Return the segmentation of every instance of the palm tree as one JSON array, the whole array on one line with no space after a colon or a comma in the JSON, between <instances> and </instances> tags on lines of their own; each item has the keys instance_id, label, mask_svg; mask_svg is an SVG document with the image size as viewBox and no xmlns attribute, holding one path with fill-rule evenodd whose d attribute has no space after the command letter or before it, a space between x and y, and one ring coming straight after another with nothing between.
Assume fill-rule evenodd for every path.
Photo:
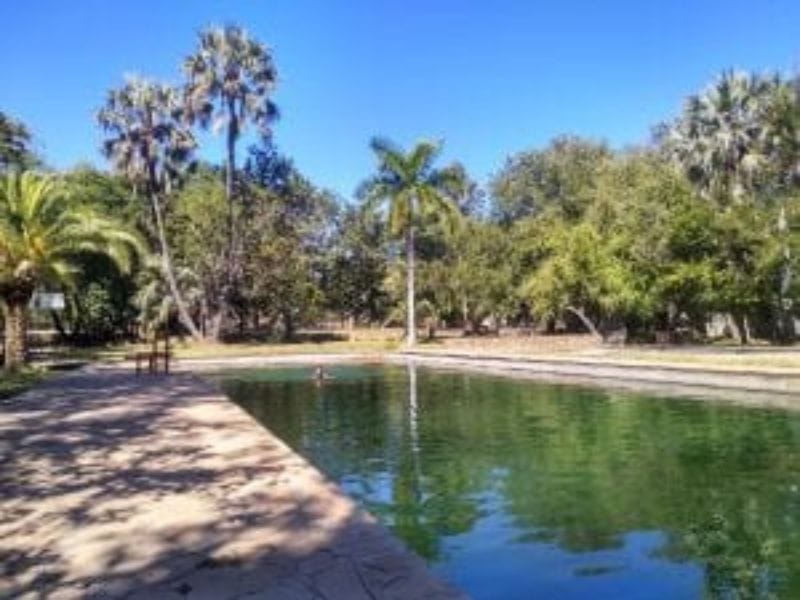
<instances>
[{"instance_id":1,"label":"palm tree","mask_svg":"<svg viewBox=\"0 0 800 600\"><path fill-rule=\"evenodd\" d=\"M171 86L132 77L120 88L109 93L105 106L98 112L98 122L108 136L103 145L104 154L111 160L115 169L127 177L137 192L141 189L149 202L159 248L163 274L166 279L182 324L195 339L203 337L190 314L179 288L165 229L165 199L189 162L196 143L191 133L183 123L181 95Z\"/></svg>"},{"instance_id":2,"label":"palm tree","mask_svg":"<svg viewBox=\"0 0 800 600\"><path fill-rule=\"evenodd\" d=\"M774 87L773 79L754 75L729 71L722 74L718 80L701 94L689 97L682 114L667 130L663 141L668 152L705 196L725 206L738 201L758 187L767 161L765 150L766 133L764 119Z\"/></svg>"},{"instance_id":3,"label":"palm tree","mask_svg":"<svg viewBox=\"0 0 800 600\"><path fill-rule=\"evenodd\" d=\"M14 172L0 178L0 298L4 307L6 328L5 339L5 369L16 369L24 363L26 356L27 307L37 287L45 285L71 286L77 268L75 260L82 253L99 253L107 255L123 270L127 270L134 252L141 252L142 246L138 238L116 221L101 216L69 195L62 182L54 177L27 171L20 173Z\"/></svg>"},{"instance_id":4,"label":"palm tree","mask_svg":"<svg viewBox=\"0 0 800 600\"><path fill-rule=\"evenodd\" d=\"M183 69L188 81L185 88L186 117L192 122L199 122L204 129L210 127L215 131L224 128L226 132L226 196L229 204L228 219L228 278L226 296L231 294L237 262L235 258L238 245L233 203L236 173L236 144L248 121L254 122L262 136L268 135L270 123L277 117L278 111L270 96L276 86L277 72L269 49L249 36L242 28L234 25L213 27L201 32L197 51L185 59Z\"/></svg>"},{"instance_id":5,"label":"palm tree","mask_svg":"<svg viewBox=\"0 0 800 600\"><path fill-rule=\"evenodd\" d=\"M792 276L791 259L787 236L785 204L788 192L797 184L800 171L797 160L800 96L797 88L778 77L727 71L700 95L690 97L681 116L665 130L663 140L668 154L681 167L703 196L715 202L723 211L744 200L773 202L776 198L781 203L777 227L782 244L783 266L778 293L779 335L786 341L793 339L794 329L789 292ZM743 315L738 315L740 335L743 344L748 340Z\"/></svg>"},{"instance_id":6,"label":"palm tree","mask_svg":"<svg viewBox=\"0 0 800 600\"><path fill-rule=\"evenodd\" d=\"M442 145L425 141L417 143L407 154L386 139L372 139L371 146L379 161L377 173L363 184L361 192L365 199L365 208L372 209L384 203L388 204L388 224L391 234L404 238L406 259L406 293L407 345L411 348L416 342L415 305L415 230L422 216L435 217L451 228L460 222L461 215L454 199L462 192L464 186L460 171L454 167L438 170L433 167Z\"/></svg>"}]
</instances>

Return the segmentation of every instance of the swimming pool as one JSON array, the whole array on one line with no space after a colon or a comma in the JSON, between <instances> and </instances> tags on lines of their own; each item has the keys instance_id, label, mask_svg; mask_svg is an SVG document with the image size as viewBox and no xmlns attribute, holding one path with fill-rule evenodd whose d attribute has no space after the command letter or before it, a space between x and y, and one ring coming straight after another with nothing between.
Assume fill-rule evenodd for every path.
<instances>
[{"instance_id":1,"label":"swimming pool","mask_svg":"<svg viewBox=\"0 0 800 600\"><path fill-rule=\"evenodd\" d=\"M227 373L222 387L237 403L338 483L428 562L432 570L477 598L679 598L800 597L800 413L534 382L503 377L409 366L330 366L333 379L315 384L310 366Z\"/></svg>"}]
</instances>

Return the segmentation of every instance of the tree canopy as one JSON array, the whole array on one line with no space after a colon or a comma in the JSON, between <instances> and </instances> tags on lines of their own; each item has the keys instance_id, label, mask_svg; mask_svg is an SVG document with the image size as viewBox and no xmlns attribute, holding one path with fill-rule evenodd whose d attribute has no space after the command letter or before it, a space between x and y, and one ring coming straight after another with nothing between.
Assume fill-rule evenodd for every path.
<instances>
[{"instance_id":1,"label":"tree canopy","mask_svg":"<svg viewBox=\"0 0 800 600\"><path fill-rule=\"evenodd\" d=\"M272 125L278 114L274 99L279 73L273 50L239 26L205 28L183 60L176 84L132 76L110 92L96 115L110 171L81 166L61 173L33 173L34 167L46 170L32 149L33 132L11 116L0 112L0 165L7 207L0 212L3 291L6 322L15 302L49 286L66 292L67 308L52 318L63 339L84 343L129 337L161 327L198 338L293 337L298 328L333 321L379 325L406 323L409 343L414 343L418 326L459 328L472 336L512 326L548 333L589 331L604 339L706 341L727 336L746 342L754 337L778 343L795 342L800 290L800 78L781 74L726 71L686 101L679 112L656 126L650 143L640 148L617 150L601 140L561 134L544 146L514 152L483 186L459 163L438 165L442 142L422 141L406 150L379 136L369 143L377 166L351 198L342 198L318 186L282 152ZM89 244L71 237L85 213L88 223L139 240L141 259L127 270L109 236L102 251L64 253L49 219L73 219L62 233L70 244ZM202 130L225 131L223 160L198 162ZM48 239L34 242L20 232L30 227ZM23 196L33 212L19 212ZM83 291L70 292L69 278Z\"/></svg>"}]
</instances>

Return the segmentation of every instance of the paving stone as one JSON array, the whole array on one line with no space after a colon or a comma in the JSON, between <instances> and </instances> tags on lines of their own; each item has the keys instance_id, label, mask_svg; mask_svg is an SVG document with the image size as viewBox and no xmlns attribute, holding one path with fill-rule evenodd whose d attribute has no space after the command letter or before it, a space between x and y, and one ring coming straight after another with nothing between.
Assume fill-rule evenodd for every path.
<instances>
[{"instance_id":1,"label":"paving stone","mask_svg":"<svg viewBox=\"0 0 800 600\"><path fill-rule=\"evenodd\" d=\"M203 380L189 374L138 377L120 368L90 368L57 378L0 406L0 431L4 444L13 449L0 463L0 555L5 565L0 575L0 595L13 598L84 599L265 599L450 598L463 596L431 575L422 562L318 471Z\"/></svg>"}]
</instances>

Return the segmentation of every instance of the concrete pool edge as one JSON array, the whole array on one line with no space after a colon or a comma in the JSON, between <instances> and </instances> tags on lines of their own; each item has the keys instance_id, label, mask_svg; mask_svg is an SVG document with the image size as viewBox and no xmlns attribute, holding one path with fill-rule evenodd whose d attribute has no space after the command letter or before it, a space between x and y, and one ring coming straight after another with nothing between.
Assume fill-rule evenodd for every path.
<instances>
[{"instance_id":1,"label":"concrete pool edge","mask_svg":"<svg viewBox=\"0 0 800 600\"><path fill-rule=\"evenodd\" d=\"M0 494L0 554L5 565L0 572L0 596L79 598L108 597L147 598L213 597L234 599L251 593L266 598L464 598L464 594L430 574L424 563L335 484L206 380L191 374L138 377L119 367L90 367L60 377L15 398L0 409L0 434L14 452L0 468L0 480L6 482Z\"/></svg>"},{"instance_id":2,"label":"concrete pool edge","mask_svg":"<svg viewBox=\"0 0 800 600\"><path fill-rule=\"evenodd\" d=\"M787 369L727 369L671 363L636 362L576 357L552 357L434 351L405 350L396 352L366 353L273 355L268 357L250 357L207 359L183 359L178 361L178 369L193 372L205 372L230 368L243 369L285 365L332 364L346 362L369 363L396 363L412 359L420 364L450 368L493 369L504 372L510 376L533 375L587 385L606 387L621 387L648 390L661 386L677 395L692 395L731 391L743 393L774 394L786 397L800 396L800 373Z\"/></svg>"},{"instance_id":3,"label":"concrete pool edge","mask_svg":"<svg viewBox=\"0 0 800 600\"><path fill-rule=\"evenodd\" d=\"M587 381L596 380L602 386L614 381L710 389L771 393L789 395L800 395L800 374L772 369L751 369L733 370L698 367L690 367L674 364L635 363L628 361L621 361L562 358L552 359L507 355L484 355L453 353L436 353L405 351L401 355L424 363L457 366L481 365L516 371L526 371L548 375L578 377Z\"/></svg>"}]
</instances>

